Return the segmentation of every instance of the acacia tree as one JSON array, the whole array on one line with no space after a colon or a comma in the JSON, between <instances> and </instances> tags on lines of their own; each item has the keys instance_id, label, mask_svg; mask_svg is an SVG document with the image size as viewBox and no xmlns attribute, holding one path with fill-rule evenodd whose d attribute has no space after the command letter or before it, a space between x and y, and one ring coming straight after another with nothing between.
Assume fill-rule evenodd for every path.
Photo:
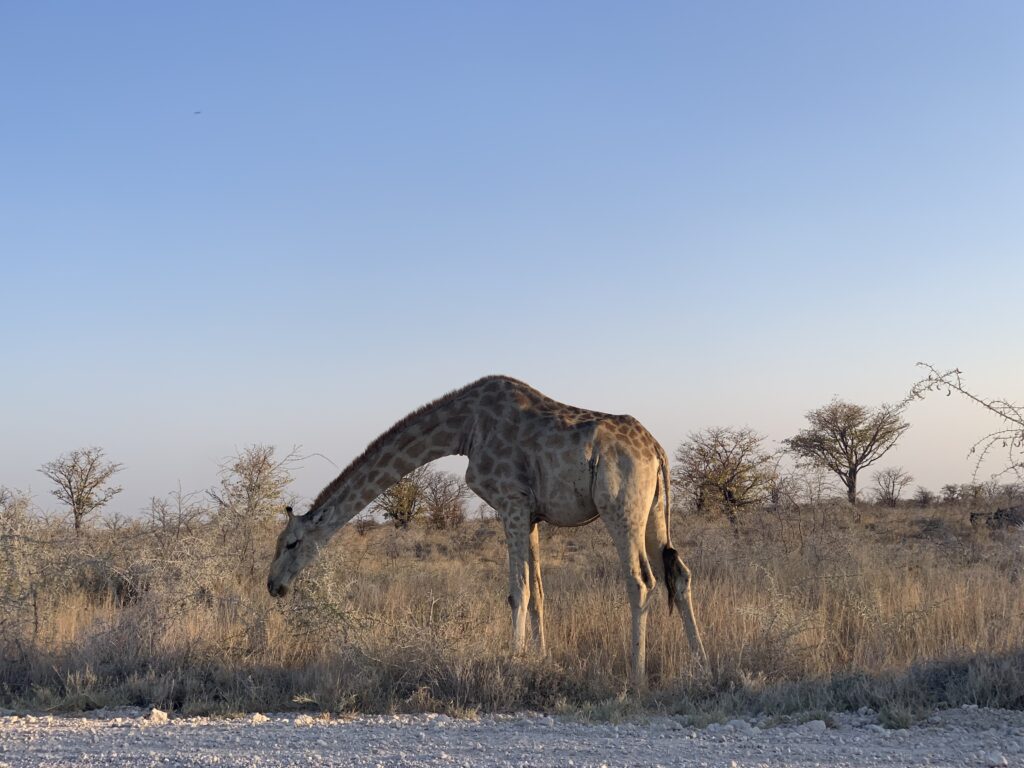
<instances>
[{"instance_id":1,"label":"acacia tree","mask_svg":"<svg viewBox=\"0 0 1024 768\"><path fill-rule=\"evenodd\" d=\"M875 492L880 504L891 507L896 507L903 490L915 479L901 467L889 467L876 472L873 477L876 487Z\"/></svg>"},{"instance_id":2,"label":"acacia tree","mask_svg":"<svg viewBox=\"0 0 1024 768\"><path fill-rule=\"evenodd\" d=\"M828 404L805 414L810 426L783 442L793 453L826 468L835 474L846 488L849 503L857 502L857 481L859 472L874 463L893 447L910 425L902 419L902 405L882 405L874 409L835 399Z\"/></svg>"},{"instance_id":3,"label":"acacia tree","mask_svg":"<svg viewBox=\"0 0 1024 768\"><path fill-rule=\"evenodd\" d=\"M677 448L673 473L673 484L678 491L691 497L698 512L714 506L724 510L734 524L737 509L762 501L768 496L777 478L777 455L763 447L764 436L749 428L713 427L690 434Z\"/></svg>"},{"instance_id":4,"label":"acacia tree","mask_svg":"<svg viewBox=\"0 0 1024 768\"><path fill-rule=\"evenodd\" d=\"M120 486L109 485L111 478L123 468L123 464L105 461L103 448L91 447L71 451L44 465L38 470L57 486L50 491L56 498L68 507L72 517L76 537L86 518L107 504L112 498L124 489Z\"/></svg>"}]
</instances>

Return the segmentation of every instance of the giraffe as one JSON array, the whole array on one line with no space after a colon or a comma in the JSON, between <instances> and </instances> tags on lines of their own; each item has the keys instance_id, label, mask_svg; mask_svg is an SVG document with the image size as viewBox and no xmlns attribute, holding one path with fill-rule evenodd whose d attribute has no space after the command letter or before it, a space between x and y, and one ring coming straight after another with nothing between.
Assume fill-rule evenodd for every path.
<instances>
[{"instance_id":1,"label":"giraffe","mask_svg":"<svg viewBox=\"0 0 1024 768\"><path fill-rule=\"evenodd\" d=\"M707 658L695 620L691 594L691 574L670 541L668 460L663 448L635 418L627 415L611 415L559 403L522 382L506 376L486 376L419 408L388 429L319 493L306 514L297 516L288 508L288 521L278 540L267 583L270 594L279 598L330 537L381 493L413 469L446 455L468 456L467 485L496 510L504 528L508 553L513 652L525 652L528 617L536 651L545 655L544 601L540 562L538 523L544 522L561 527L583 526L600 517L613 539L625 573L631 617L631 667L634 684L643 685L646 662L646 623L658 579L666 584L670 612L677 606L693 653L706 665Z\"/></svg>"}]
</instances>

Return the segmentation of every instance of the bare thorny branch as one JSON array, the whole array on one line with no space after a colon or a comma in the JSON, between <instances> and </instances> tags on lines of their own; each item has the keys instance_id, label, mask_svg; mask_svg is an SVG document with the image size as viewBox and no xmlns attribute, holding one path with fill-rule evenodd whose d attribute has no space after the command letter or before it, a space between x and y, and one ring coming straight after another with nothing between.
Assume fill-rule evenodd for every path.
<instances>
[{"instance_id":1,"label":"bare thorny branch","mask_svg":"<svg viewBox=\"0 0 1024 768\"><path fill-rule=\"evenodd\" d=\"M919 362L918 366L928 371L927 376L913 385L905 401L922 400L928 392L945 392L947 397L956 392L999 418L1003 423L1003 427L985 434L971 445L967 456L976 456L972 477L976 479L981 467L994 448L1005 448L1007 452L1007 465L991 476L995 478L1012 472L1019 478L1024 479L1024 458L1020 455L1024 446L1024 407L1003 398L985 398L969 390L963 382L961 370L957 368L941 371L929 363Z\"/></svg>"}]
</instances>

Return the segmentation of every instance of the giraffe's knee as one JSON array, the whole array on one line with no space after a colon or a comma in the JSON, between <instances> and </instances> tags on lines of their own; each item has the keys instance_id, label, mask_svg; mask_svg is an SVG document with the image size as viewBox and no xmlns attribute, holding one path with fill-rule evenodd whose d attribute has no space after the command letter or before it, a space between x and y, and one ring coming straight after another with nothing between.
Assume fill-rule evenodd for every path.
<instances>
[{"instance_id":1,"label":"giraffe's knee","mask_svg":"<svg viewBox=\"0 0 1024 768\"><path fill-rule=\"evenodd\" d=\"M536 612L542 608L544 600L543 589L540 584L535 584L531 592L529 604L530 610Z\"/></svg>"},{"instance_id":2,"label":"giraffe's knee","mask_svg":"<svg viewBox=\"0 0 1024 768\"><path fill-rule=\"evenodd\" d=\"M649 561L645 554L641 553L639 558L640 574L641 581L647 590L653 590L656 585L656 580Z\"/></svg>"},{"instance_id":3,"label":"giraffe's knee","mask_svg":"<svg viewBox=\"0 0 1024 768\"><path fill-rule=\"evenodd\" d=\"M692 574L689 568L685 564L680 561L678 571L677 569L676 577L680 586L688 589L690 587L692 580Z\"/></svg>"},{"instance_id":4,"label":"giraffe's knee","mask_svg":"<svg viewBox=\"0 0 1024 768\"><path fill-rule=\"evenodd\" d=\"M516 603L513 595L509 594L507 600L509 607L514 611L516 607Z\"/></svg>"}]
</instances>

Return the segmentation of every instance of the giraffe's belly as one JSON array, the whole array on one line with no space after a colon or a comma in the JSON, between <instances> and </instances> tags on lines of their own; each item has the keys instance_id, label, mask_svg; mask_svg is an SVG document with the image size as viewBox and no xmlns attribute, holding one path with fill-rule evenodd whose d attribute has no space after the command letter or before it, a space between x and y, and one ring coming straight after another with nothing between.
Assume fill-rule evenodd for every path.
<instances>
[{"instance_id":1,"label":"giraffe's belly","mask_svg":"<svg viewBox=\"0 0 1024 768\"><path fill-rule=\"evenodd\" d=\"M587 524L598 517L598 511L593 500L592 489L592 474L586 462L577 467L543 478L536 489L537 508L535 512L536 518L556 526L571 527Z\"/></svg>"},{"instance_id":2,"label":"giraffe's belly","mask_svg":"<svg viewBox=\"0 0 1024 768\"><path fill-rule=\"evenodd\" d=\"M534 521L545 522L558 527L576 527L584 525L594 521L599 516L595 510L590 513L577 509L557 509L545 508L535 516Z\"/></svg>"}]
</instances>

